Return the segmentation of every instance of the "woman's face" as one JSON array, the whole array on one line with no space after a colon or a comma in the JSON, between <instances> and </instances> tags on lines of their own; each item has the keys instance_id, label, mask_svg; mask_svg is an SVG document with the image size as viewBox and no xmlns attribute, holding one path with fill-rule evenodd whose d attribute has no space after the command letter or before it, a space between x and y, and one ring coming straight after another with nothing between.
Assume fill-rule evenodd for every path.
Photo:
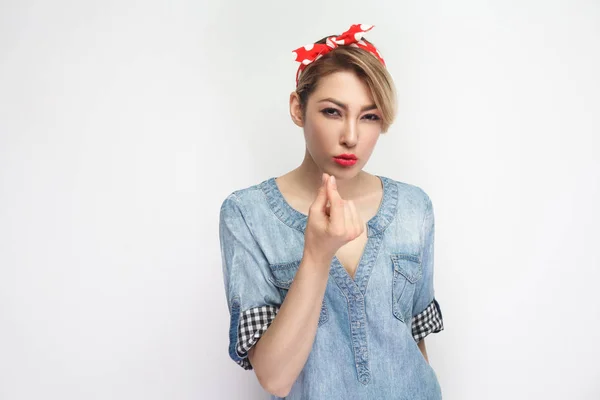
<instances>
[{"instance_id":1,"label":"woman's face","mask_svg":"<svg viewBox=\"0 0 600 400\"><path fill-rule=\"evenodd\" d=\"M340 71L320 79L316 89L309 97L307 102L305 118L302 117L297 96L293 92L290 101L290 107L292 118L297 125L303 127L307 149L319 169L342 179L346 179L356 176L366 164L374 148L382 130L382 115L375 105L368 86L354 72L346 71ZM357 160L354 164L350 162L336 161L336 157L342 154L353 154Z\"/></svg>"}]
</instances>

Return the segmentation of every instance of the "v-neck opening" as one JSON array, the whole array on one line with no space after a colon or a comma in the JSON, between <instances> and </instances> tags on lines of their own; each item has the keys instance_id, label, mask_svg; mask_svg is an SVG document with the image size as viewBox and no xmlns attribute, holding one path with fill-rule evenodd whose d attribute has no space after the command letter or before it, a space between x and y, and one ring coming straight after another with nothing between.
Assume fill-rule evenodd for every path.
<instances>
[{"instance_id":1,"label":"v-neck opening","mask_svg":"<svg viewBox=\"0 0 600 400\"><path fill-rule=\"evenodd\" d=\"M368 279L383 241L383 233L395 218L397 213L399 190L397 183L393 180L384 176L376 175L382 183L383 193L377 212L367 223L367 242L359 259L353 279L335 254L332 259L332 264L329 272L335 279L338 285L356 294L360 292L365 293ZM282 223L304 234L309 216L292 207L287 201L280 190L276 181L276 177L272 177L262 181L259 185L272 212Z\"/></svg>"},{"instance_id":2,"label":"v-neck opening","mask_svg":"<svg viewBox=\"0 0 600 400\"><path fill-rule=\"evenodd\" d=\"M359 272L362 268L363 261L365 257L365 254L368 250L371 243L371 237L368 233L369 222L379 215L383 207L386 191L386 185L381 177L374 175L378 177L382 186L382 194L381 199L377 208L375 215L366 223L367 228L367 239L358 261L354 270L354 276L350 275L347 268L343 265L340 259L334 254L333 258L334 262L337 262L341 268L345 271L349 279L356 283L355 278L359 276Z\"/></svg>"}]
</instances>

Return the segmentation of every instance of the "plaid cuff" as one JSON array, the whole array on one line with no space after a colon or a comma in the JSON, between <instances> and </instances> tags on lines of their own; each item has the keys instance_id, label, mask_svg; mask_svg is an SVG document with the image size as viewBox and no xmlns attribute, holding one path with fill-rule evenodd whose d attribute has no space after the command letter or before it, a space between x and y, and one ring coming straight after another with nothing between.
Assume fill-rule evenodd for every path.
<instances>
[{"instance_id":1,"label":"plaid cuff","mask_svg":"<svg viewBox=\"0 0 600 400\"><path fill-rule=\"evenodd\" d=\"M239 356L244 358L236 362L245 369L249 370L253 369L247 356L248 350L255 344L270 325L278 312L279 308L275 306L266 305L247 310L241 314L238 329L236 350Z\"/></svg>"},{"instance_id":2,"label":"plaid cuff","mask_svg":"<svg viewBox=\"0 0 600 400\"><path fill-rule=\"evenodd\" d=\"M441 310L437 300L434 299L427 307L427 308L412 318L412 334L414 339L417 343L431 333L439 332L444 329Z\"/></svg>"}]
</instances>

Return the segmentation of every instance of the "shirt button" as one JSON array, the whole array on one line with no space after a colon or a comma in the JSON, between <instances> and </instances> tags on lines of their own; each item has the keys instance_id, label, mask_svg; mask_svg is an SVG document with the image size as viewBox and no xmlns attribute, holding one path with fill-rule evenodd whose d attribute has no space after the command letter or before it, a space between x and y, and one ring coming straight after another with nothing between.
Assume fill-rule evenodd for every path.
<instances>
[{"instance_id":1,"label":"shirt button","mask_svg":"<svg viewBox=\"0 0 600 400\"><path fill-rule=\"evenodd\" d=\"M369 381L370 377L370 374L368 372L364 372L366 373L361 374L359 378L359 380L362 382L360 383L365 383Z\"/></svg>"}]
</instances>

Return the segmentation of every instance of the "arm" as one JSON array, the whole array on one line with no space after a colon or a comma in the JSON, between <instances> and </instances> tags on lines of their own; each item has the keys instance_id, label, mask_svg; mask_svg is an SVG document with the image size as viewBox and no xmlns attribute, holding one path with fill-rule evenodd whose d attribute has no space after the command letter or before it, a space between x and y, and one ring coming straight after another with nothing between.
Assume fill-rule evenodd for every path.
<instances>
[{"instance_id":1,"label":"arm","mask_svg":"<svg viewBox=\"0 0 600 400\"><path fill-rule=\"evenodd\" d=\"M328 278L330 260L319 260L308 257L306 252L287 294L275 318L269 327L254 346L248 353L249 360L254 367L256 375L262 387L269 392L280 397L285 397L290 391L292 386L305 364L311 351L316 334L319 318Z\"/></svg>"},{"instance_id":2,"label":"arm","mask_svg":"<svg viewBox=\"0 0 600 400\"><path fill-rule=\"evenodd\" d=\"M422 259L423 277L417 282L417 286L413 304L413 312L412 327L412 331L413 337L416 342L426 361L429 362L424 338L432 333L439 332L444 329L441 310L435 296L433 281L434 263L435 221L432 202L429 196L425 195L425 208L421 234L422 248Z\"/></svg>"}]
</instances>

